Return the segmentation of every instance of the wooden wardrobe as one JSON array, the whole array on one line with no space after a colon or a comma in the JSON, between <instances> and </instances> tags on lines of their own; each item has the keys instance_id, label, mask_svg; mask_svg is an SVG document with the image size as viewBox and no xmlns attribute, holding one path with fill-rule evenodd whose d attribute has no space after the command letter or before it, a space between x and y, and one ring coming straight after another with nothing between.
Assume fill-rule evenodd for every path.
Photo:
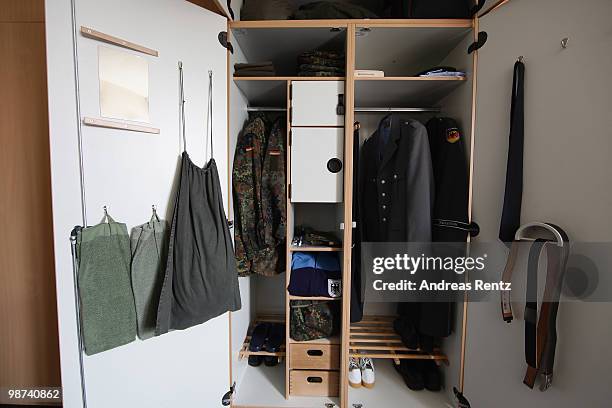
<instances>
[{"instance_id":1,"label":"wooden wardrobe","mask_svg":"<svg viewBox=\"0 0 612 408\"><path fill-rule=\"evenodd\" d=\"M2 328L0 339L0 389L11 388L45 386L60 387L60 374L53 245L48 128L44 0L5 0L0 8L0 113L0 170L2 177L0 188L0 214L2 221L0 240L0 321ZM0 403L8 403L4 395L0 395Z\"/></svg>"}]
</instances>

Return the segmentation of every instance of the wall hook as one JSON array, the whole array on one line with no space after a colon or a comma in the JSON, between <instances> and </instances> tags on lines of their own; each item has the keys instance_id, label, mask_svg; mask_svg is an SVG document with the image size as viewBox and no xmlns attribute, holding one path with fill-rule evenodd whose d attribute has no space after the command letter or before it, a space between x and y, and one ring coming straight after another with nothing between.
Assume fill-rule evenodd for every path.
<instances>
[{"instance_id":1,"label":"wall hook","mask_svg":"<svg viewBox=\"0 0 612 408\"><path fill-rule=\"evenodd\" d=\"M517 61L523 63L524 61L524 56L519 56L517 59Z\"/></svg>"},{"instance_id":2,"label":"wall hook","mask_svg":"<svg viewBox=\"0 0 612 408\"><path fill-rule=\"evenodd\" d=\"M560 43L562 48L565 49L566 49L568 44L569 39L570 38L566 37L564 38L560 41Z\"/></svg>"}]
</instances>

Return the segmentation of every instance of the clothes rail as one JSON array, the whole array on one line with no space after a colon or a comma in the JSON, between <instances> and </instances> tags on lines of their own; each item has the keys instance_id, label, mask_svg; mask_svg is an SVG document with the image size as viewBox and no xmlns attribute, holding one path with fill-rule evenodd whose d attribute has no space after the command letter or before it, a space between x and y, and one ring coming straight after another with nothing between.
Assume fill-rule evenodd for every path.
<instances>
[{"instance_id":1,"label":"clothes rail","mask_svg":"<svg viewBox=\"0 0 612 408\"><path fill-rule=\"evenodd\" d=\"M364 107L362 108L356 107L354 112L360 112L364 113L369 112L437 112L441 112L441 107L407 107L403 108L397 107ZM284 112L288 109L279 107L247 107L247 112Z\"/></svg>"}]
</instances>

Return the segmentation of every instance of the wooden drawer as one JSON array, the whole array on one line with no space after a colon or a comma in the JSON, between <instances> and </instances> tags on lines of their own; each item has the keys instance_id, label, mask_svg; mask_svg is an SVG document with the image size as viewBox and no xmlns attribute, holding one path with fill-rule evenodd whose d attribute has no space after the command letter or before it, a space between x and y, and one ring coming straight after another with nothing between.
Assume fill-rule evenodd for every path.
<instances>
[{"instance_id":1,"label":"wooden drawer","mask_svg":"<svg viewBox=\"0 0 612 408\"><path fill-rule=\"evenodd\" d=\"M340 366L340 349L339 345L309 344L290 344L290 369L307 369L330 370L338 370Z\"/></svg>"},{"instance_id":2,"label":"wooden drawer","mask_svg":"<svg viewBox=\"0 0 612 408\"><path fill-rule=\"evenodd\" d=\"M324 396L335 397L339 395L339 372L337 371L294 370L290 370L290 394L296 396Z\"/></svg>"}]
</instances>

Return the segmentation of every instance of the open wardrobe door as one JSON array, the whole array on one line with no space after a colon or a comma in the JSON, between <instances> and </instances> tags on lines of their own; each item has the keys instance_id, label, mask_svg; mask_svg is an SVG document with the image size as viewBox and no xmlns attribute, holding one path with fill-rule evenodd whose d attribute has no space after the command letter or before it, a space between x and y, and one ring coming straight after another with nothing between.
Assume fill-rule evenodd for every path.
<instances>
[{"instance_id":1,"label":"open wardrobe door","mask_svg":"<svg viewBox=\"0 0 612 408\"><path fill-rule=\"evenodd\" d=\"M612 3L602 0L589 2L587 10L571 0L544 0L535 2L509 0L479 17L479 30L488 33L488 41L478 52L478 79L474 181L474 215L482 228L475 244L499 243L500 223L508 191L507 164L513 155L509 153L513 76L518 89L522 84L524 107L522 166L522 202L520 225L535 221L552 222L567 231L572 243L570 261L593 256L583 251L585 242L611 242L609 208L599 203L610 202L610 189L597 187L609 184L611 174L608 156L612 145L609 137L610 83L606 67L612 62L610 54L601 51L612 47L608 17L612 12ZM498 302L470 302L468 318L464 393L473 407L555 406L568 407L580 405L605 406L609 404L609 383L604 362L612 361L612 350L607 346L611 334L610 325L599 325L609 314L609 304L575 301L564 289L556 318L557 342L552 385L541 393L543 375L539 374L533 390L523 383L527 367L524 316L525 300L514 300L512 308L522 313L512 324L505 323ZM529 251L525 250L515 261L521 275L513 277L513 297L524 296ZM551 180L564 180L561 185Z\"/></svg>"},{"instance_id":2,"label":"open wardrobe door","mask_svg":"<svg viewBox=\"0 0 612 408\"><path fill-rule=\"evenodd\" d=\"M163 330L156 330L155 317L149 331L140 327L147 282L139 281L153 258L157 262L159 252L138 257L139 251L155 250L165 224L170 229L177 204L177 191L184 191L181 179L181 155L187 150L190 175L208 177L215 166L219 181L206 180L208 198L197 215L206 220L195 233L226 230L228 211L227 90L227 52L218 39L219 33L227 30L226 18L188 1L111 0L104 2L93 0L46 0L46 24L54 244L63 396L63 407L176 407L218 406L230 380L229 349L229 313L235 306L200 307L189 319L180 320L193 311L186 308ZM84 265L87 237L99 231L107 241L119 242L113 256L97 257L95 262ZM129 322L121 321L109 329L110 313L97 320L90 310L121 312L130 308ZM68 238L75 225L83 230L75 229L75 246L81 245L74 270ZM122 280L100 282L99 276L111 268ZM83 351L79 343L79 310L86 344ZM115 221L99 225L104 207ZM133 292L132 302L116 302L116 296ZM184 115L179 111L180 82L184 91ZM165 261L154 275L167 276ZM217 287L216 295L207 295L209 300L226 292L226 288ZM182 65L183 81L179 81L179 61ZM209 71L212 71L212 96L209 85ZM104 343L91 345L92 336ZM208 107L209 94L213 104L212 115ZM184 234L177 234L185 245L187 241ZM93 289L85 295L78 291Z\"/></svg>"}]
</instances>

